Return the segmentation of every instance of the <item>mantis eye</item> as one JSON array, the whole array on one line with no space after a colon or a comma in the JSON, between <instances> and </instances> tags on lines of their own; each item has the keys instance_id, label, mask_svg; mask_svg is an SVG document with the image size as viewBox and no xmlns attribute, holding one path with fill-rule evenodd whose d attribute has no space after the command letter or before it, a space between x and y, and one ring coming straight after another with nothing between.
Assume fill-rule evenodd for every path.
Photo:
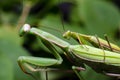
<instances>
[{"instance_id":1,"label":"mantis eye","mask_svg":"<svg viewBox=\"0 0 120 80\"><path fill-rule=\"evenodd\" d=\"M24 24L23 26L23 30L24 32L28 32L30 29L30 25L28 24Z\"/></svg>"},{"instance_id":2,"label":"mantis eye","mask_svg":"<svg viewBox=\"0 0 120 80\"><path fill-rule=\"evenodd\" d=\"M22 28L20 29L19 34L21 36L22 36L27 32L29 32L31 28L29 24L24 24Z\"/></svg>"}]
</instances>

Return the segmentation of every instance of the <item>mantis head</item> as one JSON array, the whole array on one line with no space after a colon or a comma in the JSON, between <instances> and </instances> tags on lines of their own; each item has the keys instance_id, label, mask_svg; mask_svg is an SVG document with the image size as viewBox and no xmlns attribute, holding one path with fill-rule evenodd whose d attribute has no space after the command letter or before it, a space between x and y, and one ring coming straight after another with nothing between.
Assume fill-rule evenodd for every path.
<instances>
[{"instance_id":1,"label":"mantis head","mask_svg":"<svg viewBox=\"0 0 120 80\"><path fill-rule=\"evenodd\" d=\"M70 39L71 35L71 32L69 30L63 34L63 37L67 39Z\"/></svg>"},{"instance_id":2,"label":"mantis head","mask_svg":"<svg viewBox=\"0 0 120 80\"><path fill-rule=\"evenodd\" d=\"M19 34L21 36L22 36L27 32L29 32L31 28L29 24L24 24L22 28L20 29Z\"/></svg>"}]
</instances>

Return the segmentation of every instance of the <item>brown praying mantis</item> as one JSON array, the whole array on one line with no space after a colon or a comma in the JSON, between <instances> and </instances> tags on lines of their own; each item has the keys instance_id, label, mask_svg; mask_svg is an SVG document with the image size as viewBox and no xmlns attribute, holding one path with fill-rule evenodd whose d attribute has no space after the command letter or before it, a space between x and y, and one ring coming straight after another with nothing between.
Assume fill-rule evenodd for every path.
<instances>
[{"instance_id":1,"label":"brown praying mantis","mask_svg":"<svg viewBox=\"0 0 120 80\"><path fill-rule=\"evenodd\" d=\"M63 60L56 48L53 46L57 46L63 50L65 54L68 58L74 62L75 62L72 67L73 71L76 73L79 78L79 79L83 80L84 79L80 76L79 75L79 71L81 70L85 70L85 66L83 65L87 65L89 66L93 69L98 72L103 73L107 75L113 76L120 77L120 53L118 53L120 50L120 49L117 45L107 42L107 41L100 38L97 38L93 36L85 35L73 32L68 31L62 35L67 38L68 38L72 37L77 40L81 43L83 39L93 44L93 43L95 44L92 46L89 46L85 44L72 45L69 43L49 33L39 29L35 28L31 28L29 24L25 24L20 30L20 36L22 36L26 34L32 34L39 37L45 46L49 49L56 59L50 58L35 57L27 56L20 56L18 59L18 63L20 67L24 73L29 74L26 69L27 68L32 71L39 71L42 69L37 69L33 67L32 66L32 65L42 67L40 68L44 68L56 65L60 65L63 61ZM102 49L97 47L96 48L96 46L100 46L102 47ZM103 48L105 48L109 50L105 50ZM96 69L99 67L101 69ZM111 50L113 51L110 51ZM47 69L46 70L47 72Z\"/></svg>"}]
</instances>

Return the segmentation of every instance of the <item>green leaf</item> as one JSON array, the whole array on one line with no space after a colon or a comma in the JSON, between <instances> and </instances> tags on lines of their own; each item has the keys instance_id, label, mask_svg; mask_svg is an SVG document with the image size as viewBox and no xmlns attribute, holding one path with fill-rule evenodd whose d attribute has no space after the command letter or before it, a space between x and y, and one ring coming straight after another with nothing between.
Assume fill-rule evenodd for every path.
<instances>
[{"instance_id":1,"label":"green leaf","mask_svg":"<svg viewBox=\"0 0 120 80\"><path fill-rule=\"evenodd\" d=\"M5 53L0 52L0 72L1 70L0 75L0 79L3 80L13 80L14 76L13 66L13 62L9 59L9 57L4 54Z\"/></svg>"},{"instance_id":2,"label":"green leaf","mask_svg":"<svg viewBox=\"0 0 120 80\"><path fill-rule=\"evenodd\" d=\"M7 55L1 59L3 59L2 62L3 63L7 66L0 68L0 71L2 71L1 74L4 73L4 75L8 75L10 73L12 77L11 76L10 80L24 80L28 79L31 80L33 79L29 76L28 76L22 72L17 63L17 60L19 56L27 56L29 55L28 52L24 51L26 50L21 47L21 42L17 32L17 29L16 31L13 27L12 29L9 25L9 27L1 27L0 30L0 52L2 52L2 53L0 53L1 56L2 54L3 53L5 55ZM6 78L1 80L5 80L7 77L7 76L3 78Z\"/></svg>"},{"instance_id":3,"label":"green leaf","mask_svg":"<svg viewBox=\"0 0 120 80\"><path fill-rule=\"evenodd\" d=\"M117 29L118 25L119 25L120 17L119 11L116 6L115 7L112 3L102 0L76 0L77 2L77 7L79 15L79 19L81 19L89 31L93 34L98 34L98 35L102 34L102 35L106 33L107 34L112 34L110 33Z\"/></svg>"}]
</instances>

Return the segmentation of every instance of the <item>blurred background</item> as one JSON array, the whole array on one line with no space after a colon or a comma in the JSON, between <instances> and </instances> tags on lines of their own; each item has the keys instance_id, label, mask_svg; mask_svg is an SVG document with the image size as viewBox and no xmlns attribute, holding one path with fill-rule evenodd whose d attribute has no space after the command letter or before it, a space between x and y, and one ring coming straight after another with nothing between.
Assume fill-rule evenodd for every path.
<instances>
[{"instance_id":1,"label":"blurred background","mask_svg":"<svg viewBox=\"0 0 120 80\"><path fill-rule=\"evenodd\" d=\"M62 37L63 32L69 30L85 34L93 35L97 35L99 37L104 38L104 34L107 34L110 42L112 42L118 45L120 45L120 14L119 9L120 7L119 0L0 0L0 80L34 80L32 77L27 75L22 72L17 63L17 60L19 56L33 56L52 57L54 58L46 48L35 35L25 35L23 38L19 37L19 33L18 32L21 26L25 23L29 23L31 26L39 28L44 30L55 35L55 36L59 37L64 40ZM77 76L72 72L68 72L64 70L72 69L71 68L72 64L66 58L66 56L64 56L62 51L58 49L62 56L64 61L61 65L56 67L56 68L62 70L60 71L54 71L48 72L48 80L79 80ZM89 67L87 67L86 71L82 72L82 74L85 78L85 80L113 80L116 78L106 76L102 74L97 73ZM44 71L42 72L34 72L33 75L35 75L38 79L39 80L45 80L45 73ZM77 44L74 40L70 39L72 40L66 40L72 44Z\"/></svg>"}]
</instances>

